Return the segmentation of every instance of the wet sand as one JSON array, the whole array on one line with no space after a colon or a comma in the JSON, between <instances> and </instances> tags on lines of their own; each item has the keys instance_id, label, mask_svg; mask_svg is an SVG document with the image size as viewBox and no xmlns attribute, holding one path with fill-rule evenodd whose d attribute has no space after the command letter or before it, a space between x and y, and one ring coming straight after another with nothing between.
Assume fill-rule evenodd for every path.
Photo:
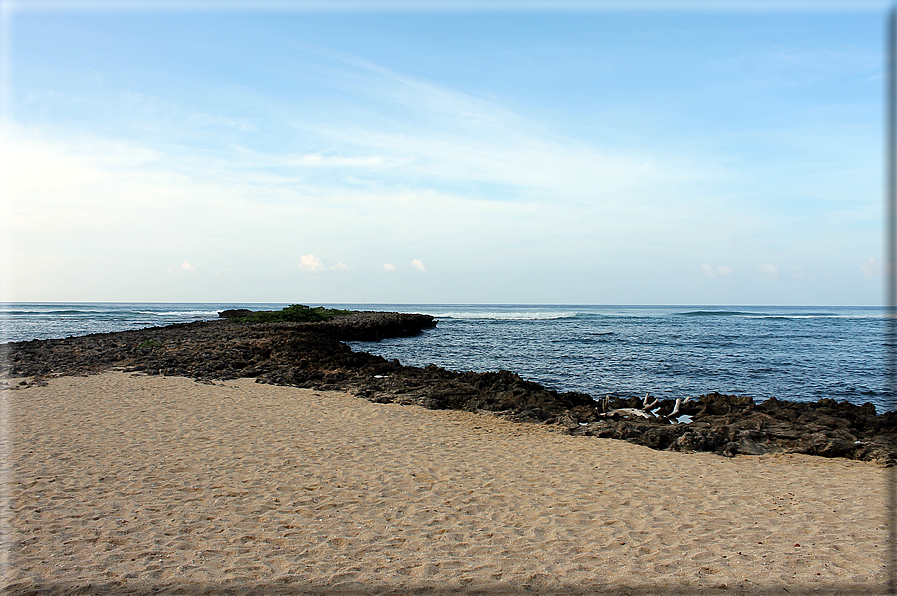
<instances>
[{"instance_id":1,"label":"wet sand","mask_svg":"<svg viewBox=\"0 0 897 596\"><path fill-rule=\"evenodd\" d=\"M332 593L645 593L881 593L885 577L885 469L871 463L797 455L740 456L729 459L706 453L661 452L615 440L563 435L544 426L513 423L482 415L369 402L343 393L256 384L250 378L204 385L189 379L108 372L99 375L50 379L47 386L3 391L5 458L3 465L3 585L10 594L36 589L98 593L167 591L171 593Z\"/></svg>"}]
</instances>

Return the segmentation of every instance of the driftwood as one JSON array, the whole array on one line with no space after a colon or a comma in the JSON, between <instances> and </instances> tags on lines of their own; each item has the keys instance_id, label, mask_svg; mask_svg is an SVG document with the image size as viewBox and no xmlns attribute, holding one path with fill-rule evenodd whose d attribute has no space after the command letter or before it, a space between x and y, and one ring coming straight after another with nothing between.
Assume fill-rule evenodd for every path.
<instances>
[{"instance_id":1,"label":"driftwood","mask_svg":"<svg viewBox=\"0 0 897 596\"><path fill-rule=\"evenodd\" d=\"M609 401L609 396L604 399L601 407L607 411L596 414L600 417L607 418L621 416L635 416L647 419L653 419L659 421L670 421L674 418L676 418L681 406L687 403L691 400L690 396L684 399L680 398L676 398L673 409L670 413L664 415L655 413L655 410L661 406L657 397L652 397L648 392L645 397L641 408L620 408L607 410L607 405Z\"/></svg>"}]
</instances>

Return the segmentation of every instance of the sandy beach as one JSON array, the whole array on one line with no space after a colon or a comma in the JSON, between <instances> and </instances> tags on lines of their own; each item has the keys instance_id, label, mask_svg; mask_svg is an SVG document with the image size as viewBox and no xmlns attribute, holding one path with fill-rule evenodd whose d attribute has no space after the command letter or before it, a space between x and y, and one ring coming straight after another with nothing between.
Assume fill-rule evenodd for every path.
<instances>
[{"instance_id":1,"label":"sandy beach","mask_svg":"<svg viewBox=\"0 0 897 596\"><path fill-rule=\"evenodd\" d=\"M881 593L885 577L885 470L872 463L794 455L720 457L715 454L664 452L609 439L567 436L540 425L512 423L484 415L369 402L344 393L258 384L248 379L201 384L189 379L108 372L96 376L52 378L46 386L2 391L5 424L3 574L5 594L42 590L78 593L359 593L729 593Z\"/></svg>"}]
</instances>

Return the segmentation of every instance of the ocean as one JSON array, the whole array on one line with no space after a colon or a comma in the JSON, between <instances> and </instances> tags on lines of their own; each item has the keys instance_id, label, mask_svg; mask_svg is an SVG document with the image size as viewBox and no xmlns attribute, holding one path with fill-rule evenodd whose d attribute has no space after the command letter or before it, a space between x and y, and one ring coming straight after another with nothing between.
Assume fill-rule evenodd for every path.
<instances>
[{"instance_id":1,"label":"ocean","mask_svg":"<svg viewBox=\"0 0 897 596\"><path fill-rule=\"evenodd\" d=\"M330 304L326 306L366 310L428 313L438 318L438 326L418 336L370 342L349 342L350 347L416 366L434 364L452 370L487 371L505 369L557 391L580 391L591 395L644 396L647 392L664 399L716 392L750 396L757 402L773 397L802 402L828 398L860 404L871 401L880 412L894 407L887 388L884 307L666 306ZM4 303L0 305L0 342L66 337L218 318L218 311L230 308L277 310L288 304L186 303L110 303L20 304Z\"/></svg>"}]
</instances>

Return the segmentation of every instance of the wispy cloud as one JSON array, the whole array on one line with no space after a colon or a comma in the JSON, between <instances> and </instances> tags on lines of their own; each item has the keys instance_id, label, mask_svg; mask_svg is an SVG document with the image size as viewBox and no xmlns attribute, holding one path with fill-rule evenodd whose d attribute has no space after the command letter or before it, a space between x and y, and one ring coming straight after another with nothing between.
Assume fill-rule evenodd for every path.
<instances>
[{"instance_id":1,"label":"wispy cloud","mask_svg":"<svg viewBox=\"0 0 897 596\"><path fill-rule=\"evenodd\" d=\"M410 264L412 268L422 272L427 272L427 269L423 262L419 259L413 259Z\"/></svg>"},{"instance_id":2,"label":"wispy cloud","mask_svg":"<svg viewBox=\"0 0 897 596\"><path fill-rule=\"evenodd\" d=\"M339 155L325 155L318 153L310 153L296 156L288 155L283 157L281 162L285 165L292 165L302 167L359 168L375 168L388 167L401 164L399 160L391 163L387 159L382 156L373 156L347 157Z\"/></svg>"},{"instance_id":3,"label":"wispy cloud","mask_svg":"<svg viewBox=\"0 0 897 596\"><path fill-rule=\"evenodd\" d=\"M762 264L757 267L757 271L765 276L773 278L778 277L780 272L778 268L772 264Z\"/></svg>"},{"instance_id":4,"label":"wispy cloud","mask_svg":"<svg viewBox=\"0 0 897 596\"><path fill-rule=\"evenodd\" d=\"M882 273L882 266L880 261L876 257L872 257L866 262L860 268L866 279L874 279L880 277Z\"/></svg>"},{"instance_id":5,"label":"wispy cloud","mask_svg":"<svg viewBox=\"0 0 897 596\"><path fill-rule=\"evenodd\" d=\"M613 144L601 145L553 132L542 123L525 117L497 102L433 82L405 75L356 56L317 47L313 52L326 56L345 69L338 81L342 89L356 96L358 105L377 106L351 115L341 114L338 121L324 116L311 120L294 117L287 121L303 139L319 140L331 148L327 153L308 153L286 157L296 166L315 167L370 168L378 184L404 188L412 187L443 191L461 188L469 196L493 200L549 200L553 202L632 201L634 192L649 196L644 190L656 186L670 187L699 180L718 179L725 171L720 164L688 158L679 147L669 151L657 146L648 151Z\"/></svg>"},{"instance_id":6,"label":"wispy cloud","mask_svg":"<svg viewBox=\"0 0 897 596\"><path fill-rule=\"evenodd\" d=\"M235 129L242 132L256 132L258 129L256 125L251 122L246 118L236 118L195 112L189 114L186 119L186 123L191 126L206 127L222 127L231 129Z\"/></svg>"},{"instance_id":7,"label":"wispy cloud","mask_svg":"<svg viewBox=\"0 0 897 596\"><path fill-rule=\"evenodd\" d=\"M714 268L710 265L706 264L702 264L700 268L708 277L726 277L730 276L732 272L732 268L727 265L720 265Z\"/></svg>"}]
</instances>

